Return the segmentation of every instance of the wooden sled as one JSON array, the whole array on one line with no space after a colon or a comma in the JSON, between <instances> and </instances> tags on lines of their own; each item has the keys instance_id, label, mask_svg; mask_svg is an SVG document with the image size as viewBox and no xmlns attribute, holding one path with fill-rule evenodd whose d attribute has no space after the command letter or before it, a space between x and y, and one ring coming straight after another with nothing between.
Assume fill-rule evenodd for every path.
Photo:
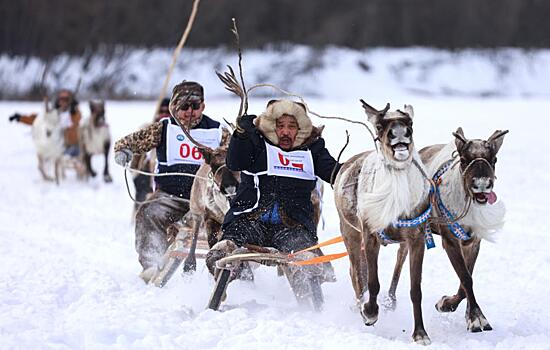
<instances>
[{"instance_id":1,"label":"wooden sled","mask_svg":"<svg viewBox=\"0 0 550 350\"><path fill-rule=\"evenodd\" d=\"M196 270L196 258L204 259L209 250L209 246L205 235L197 232L197 236L194 240L193 230L182 228L178 233L173 241L169 246L163 257L161 266L159 270L151 280L154 285L161 288L168 282L180 265L184 262L183 272L191 272ZM194 254L189 254L194 251Z\"/></svg>"},{"instance_id":2,"label":"wooden sled","mask_svg":"<svg viewBox=\"0 0 550 350\"><path fill-rule=\"evenodd\" d=\"M302 259L291 257L272 248L266 248L251 246L247 248L242 248L238 249L232 254L221 259L216 262L217 271L216 276L216 283L208 303L207 307L213 310L218 310L222 301L225 300L228 283L236 276L232 276L240 265L244 263L254 262L268 266L277 266L279 271L285 271L287 266ZM318 276L311 276L307 282L308 292L306 297L299 295L297 289L291 284L292 289L297 299L300 304L307 304L316 311L321 311L324 299L321 287L322 278Z\"/></svg>"}]
</instances>

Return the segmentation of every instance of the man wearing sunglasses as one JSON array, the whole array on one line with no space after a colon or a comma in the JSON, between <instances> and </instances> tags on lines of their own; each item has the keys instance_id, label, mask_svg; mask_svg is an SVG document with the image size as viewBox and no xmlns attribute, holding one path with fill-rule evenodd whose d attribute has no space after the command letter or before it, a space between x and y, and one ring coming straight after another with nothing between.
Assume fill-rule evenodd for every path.
<instances>
[{"instance_id":1,"label":"man wearing sunglasses","mask_svg":"<svg viewBox=\"0 0 550 350\"><path fill-rule=\"evenodd\" d=\"M65 154L74 157L79 156L79 126L81 119L81 113L78 107L78 102L71 91L66 89L61 89L57 94L54 104L54 108L59 114L59 120L64 130L65 150ZM22 115L18 113L15 113L9 117L10 123L14 121L29 125L33 124L38 115L37 113L26 115Z\"/></svg>"},{"instance_id":2,"label":"man wearing sunglasses","mask_svg":"<svg viewBox=\"0 0 550 350\"><path fill-rule=\"evenodd\" d=\"M203 114L205 107L203 87L198 82L184 81L174 87L168 107L170 115L117 141L115 145L115 161L120 165L126 167L132 159L134 154L139 155L156 148L157 170L158 174L169 173L187 174L191 176L172 175L154 177L155 190L146 203L141 204L136 212L135 241L136 247L143 270L140 275L147 284L160 267L161 260L168 246L167 229L180 220L188 212L190 193L195 174L203 162L202 154L183 132L181 128L188 130L195 140L211 148L217 148L224 140L229 138L229 132L218 122Z\"/></svg>"}]
</instances>

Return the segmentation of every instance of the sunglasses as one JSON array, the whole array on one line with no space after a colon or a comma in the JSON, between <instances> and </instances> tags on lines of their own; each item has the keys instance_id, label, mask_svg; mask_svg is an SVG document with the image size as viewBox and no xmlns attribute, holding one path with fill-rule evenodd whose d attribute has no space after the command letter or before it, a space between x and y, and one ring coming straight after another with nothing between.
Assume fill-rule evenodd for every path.
<instances>
[{"instance_id":1,"label":"sunglasses","mask_svg":"<svg viewBox=\"0 0 550 350\"><path fill-rule=\"evenodd\" d=\"M194 102L192 103L185 103L180 106L179 110L181 110L185 111L189 109L190 106L193 110L198 110L201 106L201 102Z\"/></svg>"}]
</instances>

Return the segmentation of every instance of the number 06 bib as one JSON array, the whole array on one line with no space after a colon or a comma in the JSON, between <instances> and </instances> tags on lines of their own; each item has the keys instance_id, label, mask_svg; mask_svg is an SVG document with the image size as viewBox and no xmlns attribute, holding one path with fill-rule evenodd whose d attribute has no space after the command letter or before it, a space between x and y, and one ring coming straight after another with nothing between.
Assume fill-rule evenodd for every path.
<instances>
[{"instance_id":1,"label":"number 06 bib","mask_svg":"<svg viewBox=\"0 0 550 350\"><path fill-rule=\"evenodd\" d=\"M166 157L168 167L175 164L194 164L201 165L204 161L202 155L199 151L198 147L188 139L179 126L168 124L167 138ZM190 134L196 141L214 149L220 146L221 138L221 131L220 127L215 129L191 129Z\"/></svg>"}]
</instances>

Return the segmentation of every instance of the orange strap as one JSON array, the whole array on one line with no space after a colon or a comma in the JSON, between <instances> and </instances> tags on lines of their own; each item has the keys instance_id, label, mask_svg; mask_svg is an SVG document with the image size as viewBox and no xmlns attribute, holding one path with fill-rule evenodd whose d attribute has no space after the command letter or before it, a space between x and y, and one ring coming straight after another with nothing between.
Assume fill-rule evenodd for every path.
<instances>
[{"instance_id":1,"label":"orange strap","mask_svg":"<svg viewBox=\"0 0 550 350\"><path fill-rule=\"evenodd\" d=\"M310 265L315 264L322 263L338 259L347 255L348 255L347 251L342 253L330 254L316 257L306 260L296 261L290 262L290 264L302 266L305 265ZM322 247L338 243L343 241L343 236L338 236L320 243L305 249L292 253L288 255L289 258L294 256L300 253L316 249Z\"/></svg>"},{"instance_id":2,"label":"orange strap","mask_svg":"<svg viewBox=\"0 0 550 350\"><path fill-rule=\"evenodd\" d=\"M327 262L330 261L335 260L348 255L347 251L342 253L330 254L322 256L318 256L314 258L308 260L298 261L289 262L289 264L297 265L301 266L305 265L309 265Z\"/></svg>"},{"instance_id":3,"label":"orange strap","mask_svg":"<svg viewBox=\"0 0 550 350\"><path fill-rule=\"evenodd\" d=\"M329 245L341 242L343 241L343 237L342 236L338 236L320 243L305 249L289 254L289 257L293 256L297 254L315 249Z\"/></svg>"}]
</instances>

